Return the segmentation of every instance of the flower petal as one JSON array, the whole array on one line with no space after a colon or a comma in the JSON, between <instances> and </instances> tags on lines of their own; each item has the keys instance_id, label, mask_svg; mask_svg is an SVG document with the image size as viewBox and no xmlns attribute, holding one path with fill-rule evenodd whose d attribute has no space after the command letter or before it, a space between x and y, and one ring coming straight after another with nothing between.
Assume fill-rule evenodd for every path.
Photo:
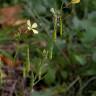
<instances>
[{"instance_id":1,"label":"flower petal","mask_svg":"<svg viewBox=\"0 0 96 96\"><path fill-rule=\"evenodd\" d=\"M38 34L38 30L34 29L32 29L32 30L34 34Z\"/></svg>"},{"instance_id":2,"label":"flower petal","mask_svg":"<svg viewBox=\"0 0 96 96\"><path fill-rule=\"evenodd\" d=\"M32 28L37 28L38 24L37 26L37 23L33 23Z\"/></svg>"},{"instance_id":3,"label":"flower petal","mask_svg":"<svg viewBox=\"0 0 96 96\"><path fill-rule=\"evenodd\" d=\"M29 26L27 27L29 31L33 29Z\"/></svg>"},{"instance_id":4,"label":"flower petal","mask_svg":"<svg viewBox=\"0 0 96 96\"><path fill-rule=\"evenodd\" d=\"M27 25L30 26L31 26L31 24L30 20L27 20Z\"/></svg>"}]
</instances>

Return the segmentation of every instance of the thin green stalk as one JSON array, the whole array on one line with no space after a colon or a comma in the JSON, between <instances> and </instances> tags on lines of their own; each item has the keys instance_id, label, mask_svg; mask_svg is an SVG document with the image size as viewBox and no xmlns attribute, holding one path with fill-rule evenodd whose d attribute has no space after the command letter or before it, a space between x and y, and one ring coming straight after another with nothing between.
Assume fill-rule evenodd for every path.
<instances>
[{"instance_id":1,"label":"thin green stalk","mask_svg":"<svg viewBox=\"0 0 96 96\"><path fill-rule=\"evenodd\" d=\"M62 18L60 15L60 35L62 39L63 29Z\"/></svg>"},{"instance_id":2,"label":"thin green stalk","mask_svg":"<svg viewBox=\"0 0 96 96\"><path fill-rule=\"evenodd\" d=\"M26 55L27 53L26 60L26 61L24 65L25 65L23 71L23 76L26 77L26 74L27 76L30 70L31 65L30 67L31 63L30 65L30 58L29 51L30 53L29 47L29 45L26 50Z\"/></svg>"},{"instance_id":3,"label":"thin green stalk","mask_svg":"<svg viewBox=\"0 0 96 96\"><path fill-rule=\"evenodd\" d=\"M85 7L84 12L84 18L87 19L88 19L88 4L89 0L84 0Z\"/></svg>"},{"instance_id":4,"label":"thin green stalk","mask_svg":"<svg viewBox=\"0 0 96 96\"><path fill-rule=\"evenodd\" d=\"M2 83L2 75L1 64L2 64L1 61L1 57L0 59L0 86Z\"/></svg>"},{"instance_id":5,"label":"thin green stalk","mask_svg":"<svg viewBox=\"0 0 96 96\"><path fill-rule=\"evenodd\" d=\"M53 37L53 41L56 41L57 35L57 16L54 16L54 28Z\"/></svg>"},{"instance_id":6,"label":"thin green stalk","mask_svg":"<svg viewBox=\"0 0 96 96\"><path fill-rule=\"evenodd\" d=\"M30 66L31 68L30 64L31 66L30 61L30 53L29 55L30 52L29 47L28 45L27 52L27 57L28 67L27 71L28 69L28 73L30 70Z\"/></svg>"},{"instance_id":7,"label":"thin green stalk","mask_svg":"<svg viewBox=\"0 0 96 96\"><path fill-rule=\"evenodd\" d=\"M50 50L49 59L51 60L53 56L53 47L54 47L52 43Z\"/></svg>"}]
</instances>

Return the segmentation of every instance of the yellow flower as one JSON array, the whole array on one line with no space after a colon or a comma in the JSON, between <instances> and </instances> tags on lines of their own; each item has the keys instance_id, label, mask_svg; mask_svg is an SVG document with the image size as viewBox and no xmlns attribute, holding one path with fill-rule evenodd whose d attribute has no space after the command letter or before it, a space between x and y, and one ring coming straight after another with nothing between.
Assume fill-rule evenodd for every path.
<instances>
[{"instance_id":1,"label":"yellow flower","mask_svg":"<svg viewBox=\"0 0 96 96\"><path fill-rule=\"evenodd\" d=\"M38 30L36 30L37 26L38 26L37 23L35 23L31 24L30 20L27 20L27 27L30 32L32 30L34 34L38 34Z\"/></svg>"},{"instance_id":2,"label":"yellow flower","mask_svg":"<svg viewBox=\"0 0 96 96\"><path fill-rule=\"evenodd\" d=\"M80 3L80 0L71 0L72 5L73 4Z\"/></svg>"}]
</instances>

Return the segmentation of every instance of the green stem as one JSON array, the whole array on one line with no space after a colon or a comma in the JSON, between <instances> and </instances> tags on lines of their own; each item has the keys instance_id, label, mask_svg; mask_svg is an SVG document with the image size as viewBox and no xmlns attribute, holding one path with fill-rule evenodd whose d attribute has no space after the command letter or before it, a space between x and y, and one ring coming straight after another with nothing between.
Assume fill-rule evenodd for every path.
<instances>
[{"instance_id":1,"label":"green stem","mask_svg":"<svg viewBox=\"0 0 96 96\"><path fill-rule=\"evenodd\" d=\"M28 66L27 69L28 67L27 72L31 71L30 70L30 66L31 68L30 63L30 53L29 55L30 52L29 47L28 45L27 52L27 60L28 64L27 62Z\"/></svg>"},{"instance_id":2,"label":"green stem","mask_svg":"<svg viewBox=\"0 0 96 96\"><path fill-rule=\"evenodd\" d=\"M58 17L54 16L54 28L53 37L53 41L56 41L57 35L57 18Z\"/></svg>"},{"instance_id":3,"label":"green stem","mask_svg":"<svg viewBox=\"0 0 96 96\"><path fill-rule=\"evenodd\" d=\"M27 54L26 59L24 66L23 72L23 76L26 77L26 74L27 76L30 70L31 65L30 67L30 61L29 50L29 46L27 46L26 53Z\"/></svg>"},{"instance_id":4,"label":"green stem","mask_svg":"<svg viewBox=\"0 0 96 96\"><path fill-rule=\"evenodd\" d=\"M63 29L62 18L60 15L60 35L62 39Z\"/></svg>"}]
</instances>

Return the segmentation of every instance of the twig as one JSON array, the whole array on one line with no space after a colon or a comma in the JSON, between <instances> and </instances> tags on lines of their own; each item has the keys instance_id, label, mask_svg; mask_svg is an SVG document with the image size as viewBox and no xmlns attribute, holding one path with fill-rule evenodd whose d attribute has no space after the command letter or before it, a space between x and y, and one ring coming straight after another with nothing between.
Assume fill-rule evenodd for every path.
<instances>
[{"instance_id":1,"label":"twig","mask_svg":"<svg viewBox=\"0 0 96 96\"><path fill-rule=\"evenodd\" d=\"M17 82L17 80L15 80L15 81L10 92L10 95L8 96L12 96L13 93L15 89Z\"/></svg>"},{"instance_id":2,"label":"twig","mask_svg":"<svg viewBox=\"0 0 96 96\"><path fill-rule=\"evenodd\" d=\"M90 78L80 89L78 94L80 95L84 89L85 88L86 88L88 84L92 82L92 81L96 79L96 75L95 77Z\"/></svg>"},{"instance_id":3,"label":"twig","mask_svg":"<svg viewBox=\"0 0 96 96\"><path fill-rule=\"evenodd\" d=\"M76 85L76 82L80 80L80 77L77 77L68 87L67 89L66 87L65 93L69 91L74 85L75 83Z\"/></svg>"}]
</instances>

